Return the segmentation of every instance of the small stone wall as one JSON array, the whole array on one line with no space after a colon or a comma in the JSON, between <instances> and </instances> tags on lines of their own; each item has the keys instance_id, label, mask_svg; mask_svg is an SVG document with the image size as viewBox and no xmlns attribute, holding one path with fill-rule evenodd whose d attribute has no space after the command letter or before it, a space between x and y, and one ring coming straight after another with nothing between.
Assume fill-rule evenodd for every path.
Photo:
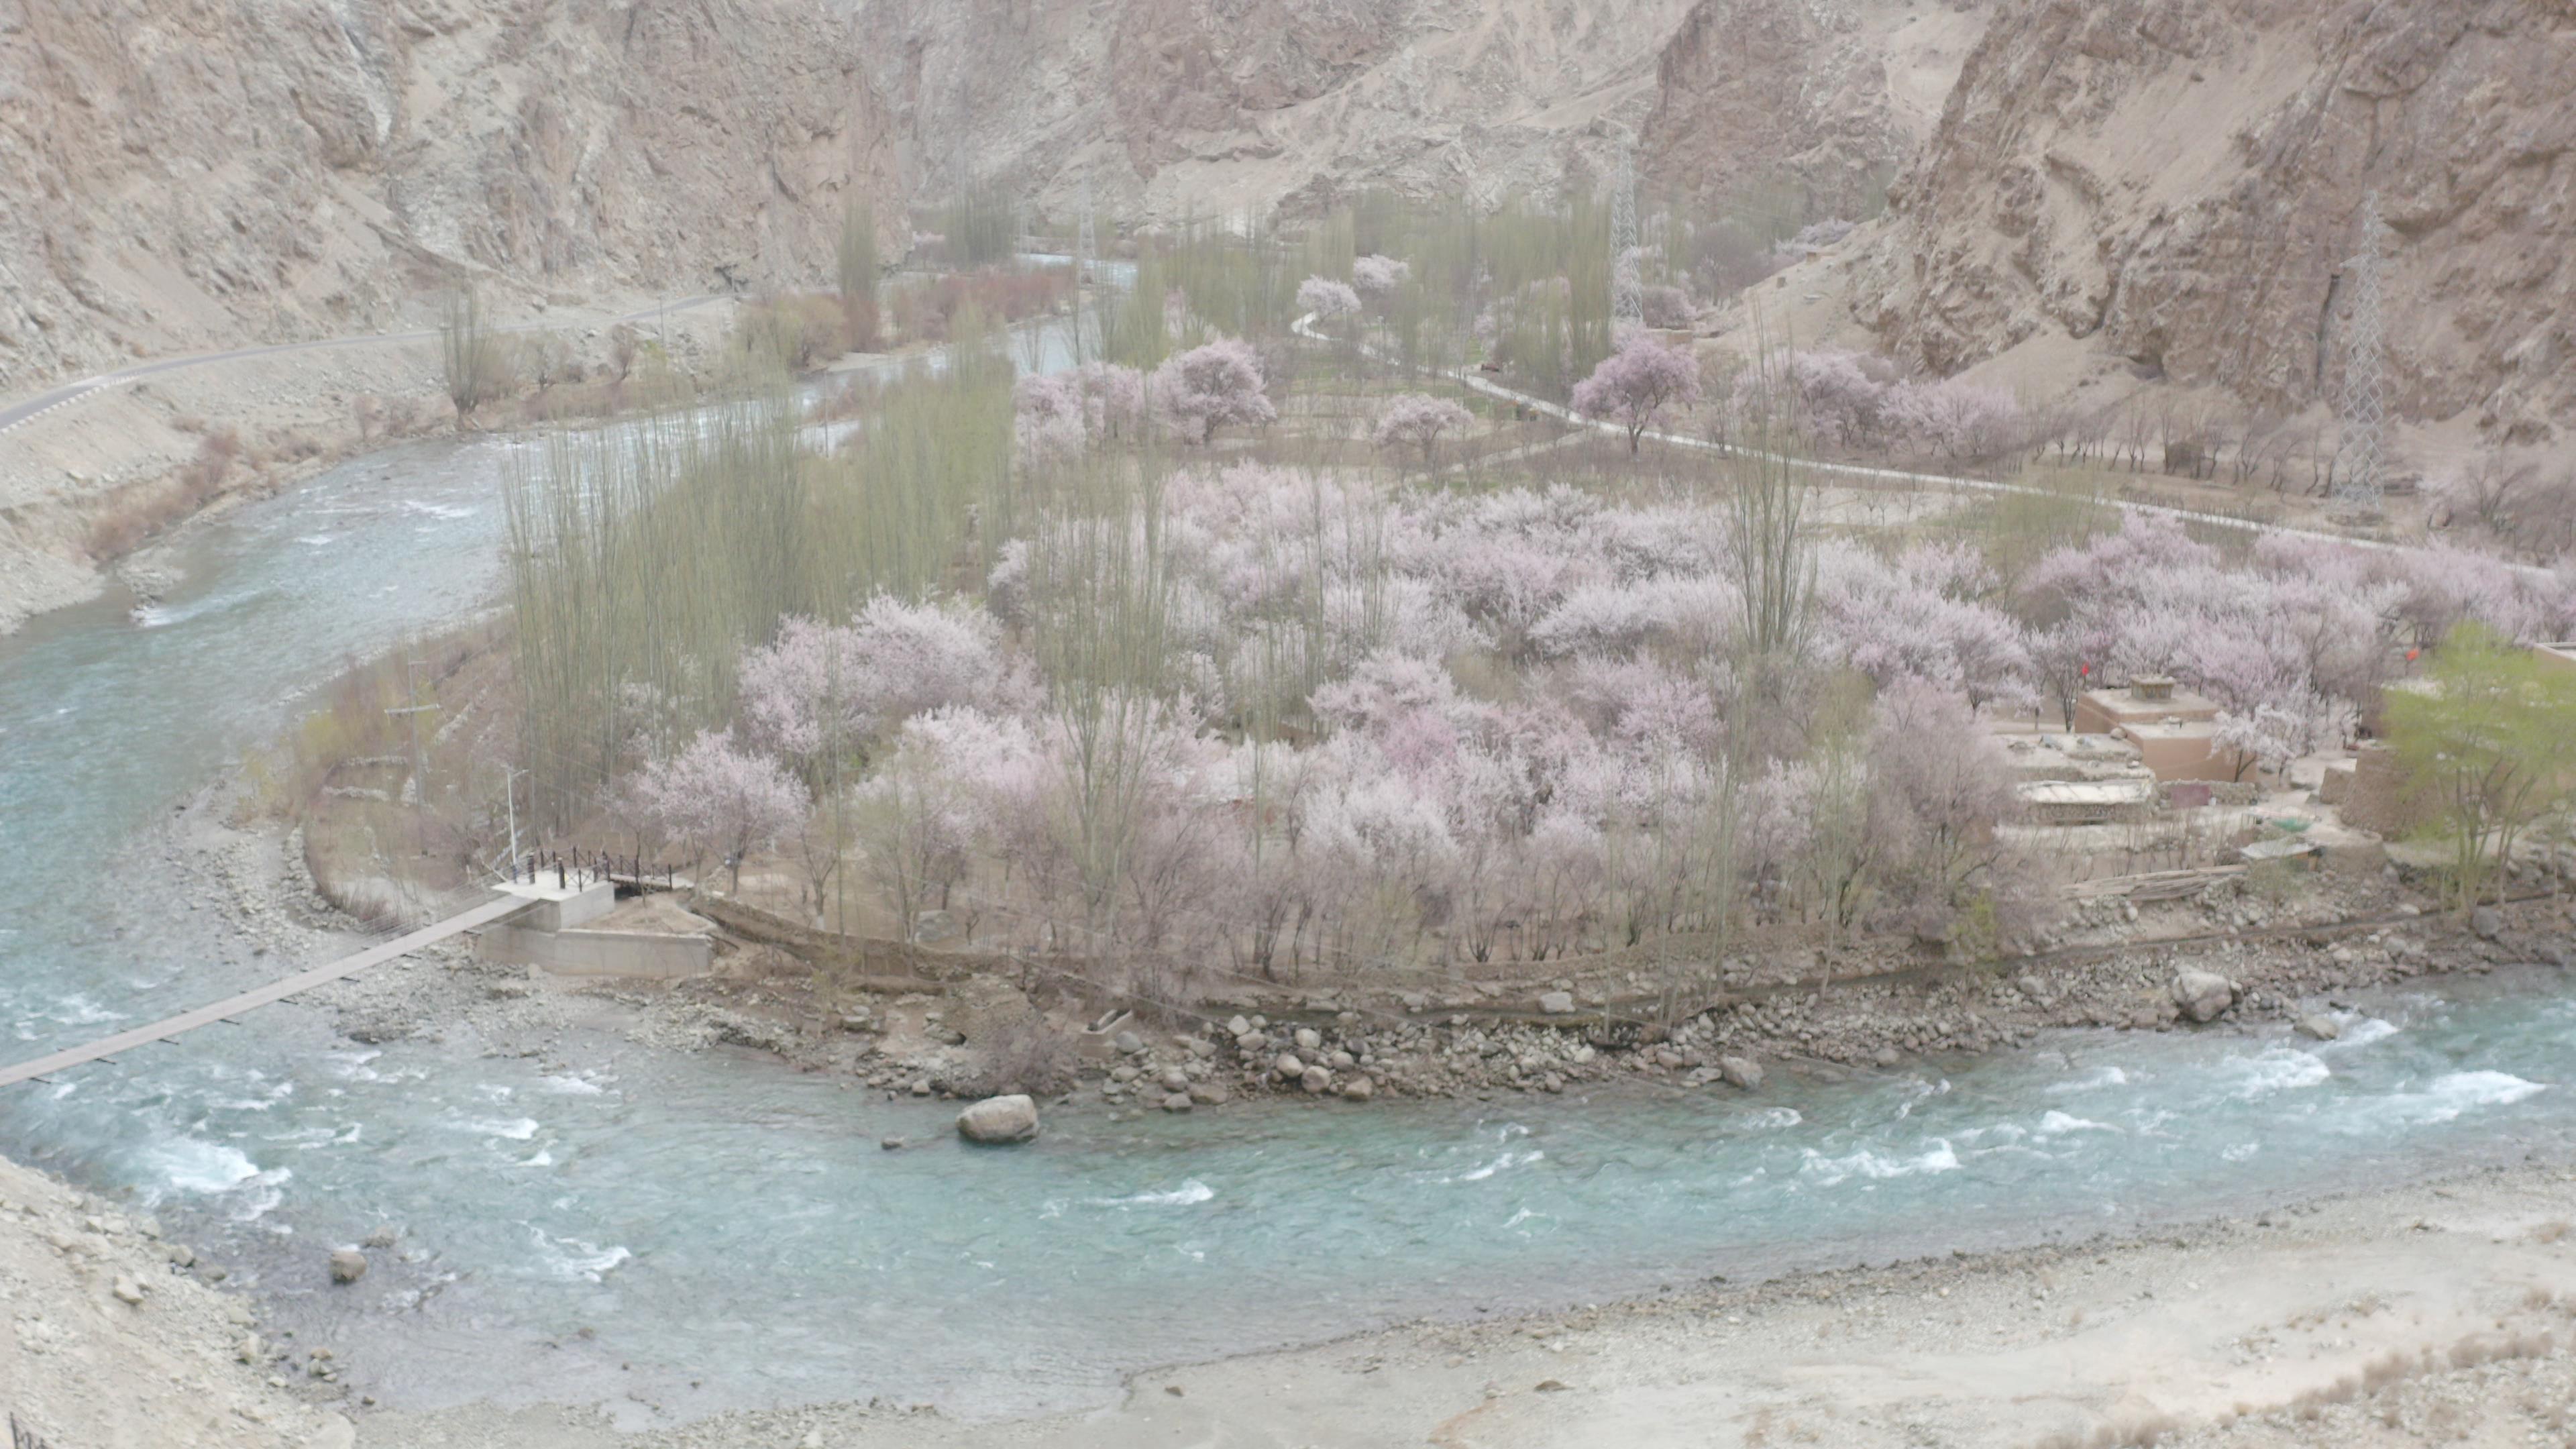
<instances>
[{"instance_id":1,"label":"small stone wall","mask_svg":"<svg viewBox=\"0 0 2576 1449\"><path fill-rule=\"evenodd\" d=\"M527 965L558 975L594 977L623 977L670 980L704 976L712 972L713 944L710 936L609 930L575 929L551 932L513 925L488 927L478 938L478 954L488 960Z\"/></svg>"}]
</instances>

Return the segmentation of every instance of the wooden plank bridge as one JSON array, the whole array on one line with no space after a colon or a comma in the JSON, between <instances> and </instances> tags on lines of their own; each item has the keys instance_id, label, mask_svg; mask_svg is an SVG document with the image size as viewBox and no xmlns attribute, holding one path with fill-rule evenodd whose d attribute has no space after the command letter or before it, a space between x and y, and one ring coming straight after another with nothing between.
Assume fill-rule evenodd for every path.
<instances>
[{"instance_id":1,"label":"wooden plank bridge","mask_svg":"<svg viewBox=\"0 0 2576 1449\"><path fill-rule=\"evenodd\" d=\"M200 1008L21 1063L0 1067L0 1087L47 1078L48 1074L91 1062L112 1059L127 1049L167 1040L218 1022L231 1021L242 1013L359 973L425 947L533 907L540 899L528 894L503 894L492 900L379 945Z\"/></svg>"}]
</instances>

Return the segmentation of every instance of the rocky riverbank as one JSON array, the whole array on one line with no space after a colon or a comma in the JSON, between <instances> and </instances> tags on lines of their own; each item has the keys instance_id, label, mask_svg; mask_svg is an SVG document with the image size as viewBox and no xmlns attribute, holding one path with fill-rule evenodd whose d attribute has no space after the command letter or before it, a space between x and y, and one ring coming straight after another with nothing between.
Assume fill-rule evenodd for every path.
<instances>
[{"instance_id":1,"label":"rocky riverbank","mask_svg":"<svg viewBox=\"0 0 2576 1449\"><path fill-rule=\"evenodd\" d=\"M360 1042L470 1030L495 1052L544 1056L578 1023L660 1050L748 1049L885 1092L970 1099L1012 1089L1119 1110L1205 1110L1264 1093L1348 1103L1390 1098L1541 1093L1629 1080L1682 1090L1753 1091L1779 1072L1828 1080L1924 1058L2017 1047L2052 1027L2171 1031L2299 1021L2322 1032L2346 995L2395 983L2513 963L2571 961L2571 901L2545 894L2460 922L2396 879L2315 876L2285 895L2222 876L2191 895L2145 904L2100 900L2078 908L2059 951L1994 967L1912 963L1881 949L1797 949L1727 960L1704 1008L1666 1029L1638 991L1650 978L1627 963L1560 963L1569 974L1533 980L1460 979L1441 989L1235 985L1154 1024L1138 1016L1086 1040L1077 1006L987 975L934 990L837 990L777 945L726 941L720 976L668 985L570 980L479 960L462 944L435 949L316 993ZM307 873L295 842L209 820L187 849L214 868L208 893L254 945L285 960L312 959L353 939Z\"/></svg>"},{"instance_id":2,"label":"rocky riverbank","mask_svg":"<svg viewBox=\"0 0 2576 1449\"><path fill-rule=\"evenodd\" d=\"M328 1371L327 1357L310 1357L262 1339L254 1306L211 1285L224 1270L199 1262L192 1248L166 1237L160 1224L30 1169L0 1159L0 1307L9 1329L0 1335L0 1405L20 1446L202 1446L206 1449L273 1449L277 1446L345 1449L354 1442L354 1426L341 1413L300 1400L295 1389Z\"/></svg>"}]
</instances>

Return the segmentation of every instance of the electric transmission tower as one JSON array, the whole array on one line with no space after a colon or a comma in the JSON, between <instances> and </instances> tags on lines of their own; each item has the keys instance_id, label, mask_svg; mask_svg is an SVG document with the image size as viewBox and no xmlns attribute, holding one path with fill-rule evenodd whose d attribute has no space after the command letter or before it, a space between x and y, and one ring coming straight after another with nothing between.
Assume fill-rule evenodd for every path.
<instances>
[{"instance_id":1,"label":"electric transmission tower","mask_svg":"<svg viewBox=\"0 0 2576 1449\"><path fill-rule=\"evenodd\" d=\"M1074 359L1078 365L1088 360L1085 352L1082 287L1091 269L1096 253L1095 213L1091 183L1087 173L1080 181L1074 260L1074 298L1073 329Z\"/></svg>"},{"instance_id":2,"label":"electric transmission tower","mask_svg":"<svg viewBox=\"0 0 2576 1449\"><path fill-rule=\"evenodd\" d=\"M1636 257L1639 244L1632 140L1624 137L1619 144L1611 198L1611 320L1614 337L1643 324L1642 286Z\"/></svg>"},{"instance_id":3,"label":"electric transmission tower","mask_svg":"<svg viewBox=\"0 0 2576 1449\"><path fill-rule=\"evenodd\" d=\"M1095 256L1096 242L1094 206L1091 183L1087 175L1080 182L1078 225L1075 256L1078 282Z\"/></svg>"},{"instance_id":4,"label":"electric transmission tower","mask_svg":"<svg viewBox=\"0 0 2576 1449\"><path fill-rule=\"evenodd\" d=\"M2360 252L2349 262L2354 290L2341 401L2345 466L2338 475L2334 493L2338 505L2356 512L2377 512L2383 503L2387 418L2384 386L2385 338L2383 295L2386 230L2375 190L2365 198L2360 225Z\"/></svg>"}]
</instances>

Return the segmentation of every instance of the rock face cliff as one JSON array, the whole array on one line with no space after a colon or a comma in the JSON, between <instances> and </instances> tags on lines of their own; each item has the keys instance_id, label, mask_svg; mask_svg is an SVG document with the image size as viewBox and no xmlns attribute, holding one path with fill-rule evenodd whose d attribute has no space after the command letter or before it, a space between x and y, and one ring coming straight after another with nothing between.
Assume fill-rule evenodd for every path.
<instances>
[{"instance_id":1,"label":"rock face cliff","mask_svg":"<svg viewBox=\"0 0 2576 1449\"><path fill-rule=\"evenodd\" d=\"M1929 144L1891 192L1891 215L1854 266L1847 306L1893 351L1947 374L2027 343L2080 339L2148 376L2213 386L2286 412L2338 394L2348 349L2354 258L2364 198L2375 191L2391 233L2384 266L2391 403L2405 419L2467 419L2489 442L2547 443L2576 411L2576 209L2576 0L2021 0L2000 10L1968 60Z\"/></svg>"},{"instance_id":2,"label":"rock face cliff","mask_svg":"<svg viewBox=\"0 0 2576 1449\"><path fill-rule=\"evenodd\" d=\"M1974 28L1966 5L1893 6L1806 0L1698 0L1658 56L1654 106L1640 129L1638 167L1669 193L1716 201L1758 187L1795 187L1806 216L1865 216L1876 210L1875 195L1924 136ZM1928 74L1930 95L1908 95Z\"/></svg>"},{"instance_id":3,"label":"rock face cliff","mask_svg":"<svg viewBox=\"0 0 2576 1449\"><path fill-rule=\"evenodd\" d=\"M1102 212L1132 218L1265 210L1285 199L1291 207L1375 185L1488 198L1552 190L1622 128L1635 128L1655 105L1658 60L1694 0L1105 0L1085 6L1025 0L869 0L861 28L878 38L870 62L931 189L985 176L1023 181L1048 209L1066 209L1086 174Z\"/></svg>"},{"instance_id":4,"label":"rock face cliff","mask_svg":"<svg viewBox=\"0 0 2576 1449\"><path fill-rule=\"evenodd\" d=\"M853 185L884 197L900 186L881 111L859 63L856 32L802 0L0 0L0 321L0 393L147 354L380 328L466 276L556 291L712 289L720 263L751 279L828 277L842 194Z\"/></svg>"}]
</instances>

